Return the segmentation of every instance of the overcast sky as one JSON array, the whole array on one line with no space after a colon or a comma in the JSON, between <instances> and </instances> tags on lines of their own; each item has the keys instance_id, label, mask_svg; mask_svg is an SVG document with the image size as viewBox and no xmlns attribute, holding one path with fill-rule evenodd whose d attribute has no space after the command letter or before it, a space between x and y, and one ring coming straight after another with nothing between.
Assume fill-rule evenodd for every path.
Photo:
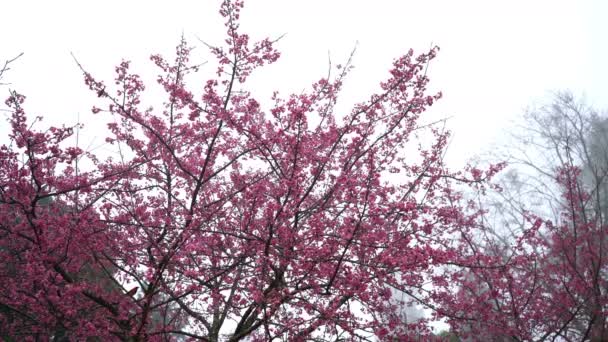
<instances>
[{"instance_id":1,"label":"overcast sky","mask_svg":"<svg viewBox=\"0 0 608 342\"><path fill-rule=\"evenodd\" d=\"M549 91L567 88L584 95L595 106L608 108L608 100L605 96L605 82L608 78L608 20L608 1L453 1L405 0L345 1L316 0L300 1L280 0L248 1L243 12L243 28L256 37L286 35L278 47L284 53L279 63L257 73L254 80L260 94L269 94L273 89L299 91L326 73L329 52L334 63L344 62L356 44L355 70L346 84L345 104L364 100L386 76L392 59L412 48L421 53L433 44L441 46L440 54L430 67L431 88L443 91L444 97L432 110L432 115L451 118L448 123L454 134L449 153L449 161L458 162L480 153L502 135L509 121L521 114L526 106L547 97ZM152 76L156 73L147 57L152 53L163 52L170 57L182 33L198 50L201 62L208 59L200 39L212 44L221 42L223 26L217 11L219 1L33 1L3 1L0 22L0 61L25 52L4 80L12 82L11 87L27 95L30 113L49 117L49 122L75 122L78 115L87 124L94 98L83 84L81 75L70 54L74 53L82 64L95 75L110 81L114 65L122 58L133 60L135 69ZM88 139L96 139L95 131L89 131Z\"/></svg>"}]
</instances>

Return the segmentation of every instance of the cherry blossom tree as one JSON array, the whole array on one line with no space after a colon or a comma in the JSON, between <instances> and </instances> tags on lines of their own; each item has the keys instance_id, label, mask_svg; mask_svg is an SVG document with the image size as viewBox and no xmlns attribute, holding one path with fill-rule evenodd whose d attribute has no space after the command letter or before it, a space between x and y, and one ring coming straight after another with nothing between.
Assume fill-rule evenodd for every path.
<instances>
[{"instance_id":1,"label":"cherry blossom tree","mask_svg":"<svg viewBox=\"0 0 608 342\"><path fill-rule=\"evenodd\" d=\"M460 172L449 172L442 160L450 132L422 117L426 109L442 96L438 93L428 94L426 68L439 49L435 48L416 56L412 50L395 60L378 91L343 114L335 111L342 84L352 67L350 60L302 93L284 96L276 92L265 106L247 90L249 76L263 66L277 61L280 55L269 38L254 42L238 28L242 1L223 1L219 13L225 18L226 38L223 45L209 47L217 63L216 75L197 88L186 81L199 67L190 61L191 47L182 39L171 62L156 54L150 58L159 70L158 83L167 94L159 109L143 104L144 83L125 60L116 67L116 79L108 85L82 67L86 84L100 99L91 111L108 119L108 143L116 149L116 154L103 159L67 142L79 125L38 129L40 119L27 119L25 96L13 91L6 102L11 112L10 144L0 147L0 284L0 333L16 340L74 339L144 341L188 339L208 341L339 340L409 339L429 334L424 318L404 327L398 314L398 303L389 300L394 290L406 293L412 300L429 305L436 301L425 287L431 279L450 281L436 274L437 267L462 260L452 238L474 228L480 212L464 202L453 184L458 183L480 187L501 168L499 164L484 171L470 167Z\"/></svg>"}]
</instances>

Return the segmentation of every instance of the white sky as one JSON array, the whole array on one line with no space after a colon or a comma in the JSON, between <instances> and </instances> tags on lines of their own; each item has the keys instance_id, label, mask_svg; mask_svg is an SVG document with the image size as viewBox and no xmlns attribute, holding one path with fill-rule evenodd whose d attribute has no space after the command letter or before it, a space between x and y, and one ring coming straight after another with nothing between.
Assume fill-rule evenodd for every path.
<instances>
[{"instance_id":1,"label":"white sky","mask_svg":"<svg viewBox=\"0 0 608 342\"><path fill-rule=\"evenodd\" d=\"M447 125L454 133L448 160L457 164L481 151L503 134L509 121L521 114L526 106L547 96L548 91L569 88L599 107L608 108L604 83L608 78L608 20L608 1L501 1L377 0L373 1L321 0L254 0L248 2L243 12L243 27L254 37L287 35L278 46L284 55L279 63L257 73L252 80L260 94L269 94L272 90L299 91L326 73L329 51L334 64L344 62L357 41L356 68L350 78L343 98L347 104L365 99L386 76L391 60L411 47L420 53L435 43L441 47L440 54L430 67L431 88L442 91L445 97L431 110L436 117L452 117ZM218 1L66 1L4 1L0 21L0 61L25 51L5 80L12 82L11 86L28 96L28 107L33 114L47 116L52 123L64 122L75 123L78 113L85 124L90 118L89 110L96 99L85 88L79 71L70 55L72 51L87 69L110 83L113 67L121 58L132 59L135 69L152 76L157 74L147 56L160 51L170 58L182 32L198 48L201 62L208 58L197 36L209 43L219 43L222 38L222 20L217 13Z\"/></svg>"}]
</instances>

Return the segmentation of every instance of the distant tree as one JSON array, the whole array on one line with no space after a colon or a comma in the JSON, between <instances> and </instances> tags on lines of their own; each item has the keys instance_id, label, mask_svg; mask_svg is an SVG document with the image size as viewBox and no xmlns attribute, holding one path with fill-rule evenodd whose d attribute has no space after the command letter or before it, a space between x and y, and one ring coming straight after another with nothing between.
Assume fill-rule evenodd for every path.
<instances>
[{"instance_id":1,"label":"distant tree","mask_svg":"<svg viewBox=\"0 0 608 342\"><path fill-rule=\"evenodd\" d=\"M484 233L471 234L460 240L465 257L460 263L476 264L478 268L454 269L451 276L460 289L453 294L443 292L441 297L454 330L474 339L487 334L504 336L515 341L541 341L549 339L582 340L608 340L606 305L608 301L608 272L606 206L608 165L607 121L594 110L567 93L557 93L552 103L527 113L527 123L520 133L520 154L512 156L511 161L523 172L507 174L503 192L494 204L494 221L487 217L481 221Z\"/></svg>"},{"instance_id":2,"label":"distant tree","mask_svg":"<svg viewBox=\"0 0 608 342\"><path fill-rule=\"evenodd\" d=\"M5 75L11 68L11 64L12 64L19 58L24 54L22 53L21 53L10 59L5 60L5 61L0 68L0 86L4 85L4 86L8 84L3 82L2 82Z\"/></svg>"}]
</instances>

